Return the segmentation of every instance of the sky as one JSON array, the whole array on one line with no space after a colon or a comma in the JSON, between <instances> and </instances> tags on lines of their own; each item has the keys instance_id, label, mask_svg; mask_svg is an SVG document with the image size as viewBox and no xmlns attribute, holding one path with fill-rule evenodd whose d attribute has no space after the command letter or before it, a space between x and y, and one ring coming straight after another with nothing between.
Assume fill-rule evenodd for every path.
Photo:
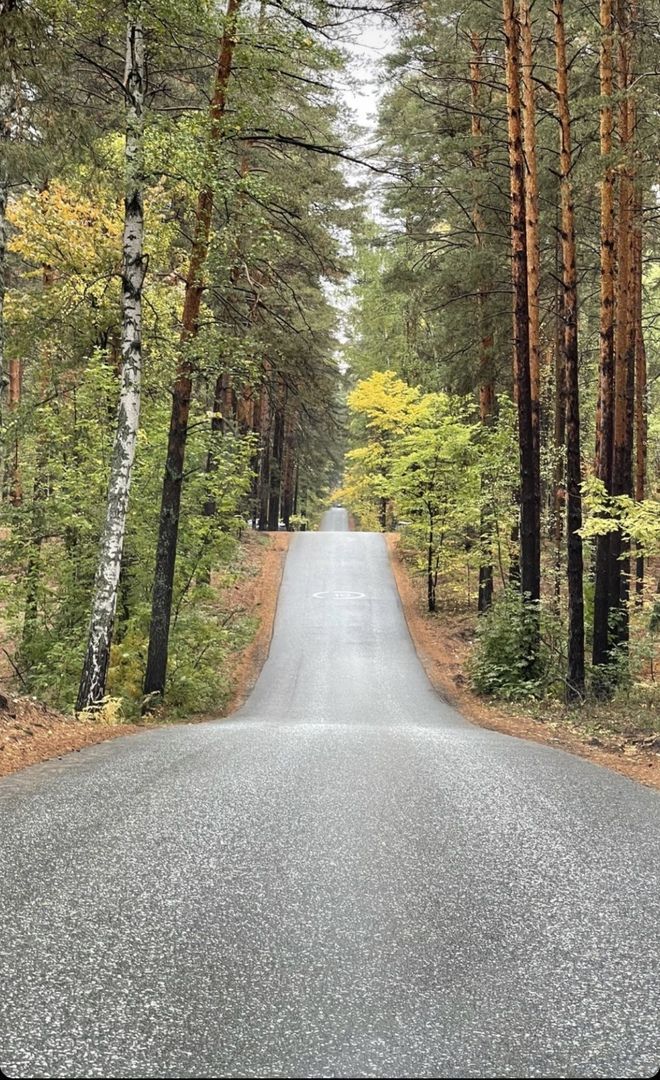
<instances>
[{"instance_id":1,"label":"sky","mask_svg":"<svg viewBox=\"0 0 660 1080\"><path fill-rule=\"evenodd\" d=\"M341 44L349 52L351 59L347 76L341 88L343 98L354 119L365 131L359 143L350 149L357 158L373 144L378 104L382 91L380 77L383 59L393 47L394 37L392 30L382 20L366 16L357 20L350 32L343 33ZM347 340L347 321L355 300L352 287L353 283L350 279L347 286L327 286L332 301L341 314L338 341L344 345ZM347 175L363 181L365 170L357 166L346 165ZM340 347L337 354L338 365L342 373L348 369ZM372 213L378 218L378 196L373 188L374 199Z\"/></svg>"},{"instance_id":2,"label":"sky","mask_svg":"<svg viewBox=\"0 0 660 1080\"><path fill-rule=\"evenodd\" d=\"M356 22L354 29L347 33L347 40L343 43L352 56L350 78L356 81L357 86L344 88L344 95L359 124L374 131L377 106L381 90L379 83L379 64L393 45L393 32L382 20L366 16Z\"/></svg>"}]
</instances>

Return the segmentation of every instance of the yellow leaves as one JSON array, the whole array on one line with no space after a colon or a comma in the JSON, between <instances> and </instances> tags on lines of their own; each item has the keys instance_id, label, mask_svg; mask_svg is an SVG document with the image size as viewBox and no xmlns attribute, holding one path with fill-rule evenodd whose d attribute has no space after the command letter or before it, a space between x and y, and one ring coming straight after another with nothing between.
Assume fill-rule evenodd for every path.
<instances>
[{"instance_id":1,"label":"yellow leaves","mask_svg":"<svg viewBox=\"0 0 660 1080\"><path fill-rule=\"evenodd\" d=\"M85 280L115 270L121 259L122 213L119 204L105 205L97 192L88 196L81 189L53 180L44 191L27 193L12 203L8 211L8 217L15 231L10 242L10 249L35 268L35 273L42 273L45 267L57 274L75 275Z\"/></svg>"},{"instance_id":2,"label":"yellow leaves","mask_svg":"<svg viewBox=\"0 0 660 1080\"><path fill-rule=\"evenodd\" d=\"M397 431L414 423L421 414L420 403L420 392L415 388L409 386L392 371L376 371L367 379L360 381L355 388L348 396L348 406L352 412L364 414L368 427L385 434Z\"/></svg>"}]
</instances>

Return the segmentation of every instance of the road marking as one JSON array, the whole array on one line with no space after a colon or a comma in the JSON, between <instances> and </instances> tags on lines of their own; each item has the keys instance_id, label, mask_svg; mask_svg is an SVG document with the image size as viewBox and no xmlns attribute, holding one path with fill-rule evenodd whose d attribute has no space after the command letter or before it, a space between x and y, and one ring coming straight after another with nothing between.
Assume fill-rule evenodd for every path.
<instances>
[{"instance_id":1,"label":"road marking","mask_svg":"<svg viewBox=\"0 0 660 1080\"><path fill-rule=\"evenodd\" d=\"M345 600L365 598L365 594L361 592L347 591L337 591L331 590L329 591L323 591L312 594L314 598L325 599Z\"/></svg>"}]
</instances>

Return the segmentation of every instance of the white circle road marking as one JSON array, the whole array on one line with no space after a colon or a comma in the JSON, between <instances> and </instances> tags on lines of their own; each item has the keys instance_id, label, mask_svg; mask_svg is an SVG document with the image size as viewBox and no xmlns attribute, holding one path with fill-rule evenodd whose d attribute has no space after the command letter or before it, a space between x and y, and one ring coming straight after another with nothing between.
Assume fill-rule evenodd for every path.
<instances>
[{"instance_id":1,"label":"white circle road marking","mask_svg":"<svg viewBox=\"0 0 660 1080\"><path fill-rule=\"evenodd\" d=\"M365 598L365 594L361 592L345 591L322 591L313 594L313 598L326 599L334 599L341 600Z\"/></svg>"}]
</instances>

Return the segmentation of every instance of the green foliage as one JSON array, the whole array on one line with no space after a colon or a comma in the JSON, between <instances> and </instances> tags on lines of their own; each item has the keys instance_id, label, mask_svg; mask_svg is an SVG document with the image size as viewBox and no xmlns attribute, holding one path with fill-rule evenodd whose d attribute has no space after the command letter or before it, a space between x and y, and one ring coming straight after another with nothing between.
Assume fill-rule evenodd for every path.
<instances>
[{"instance_id":1,"label":"green foliage","mask_svg":"<svg viewBox=\"0 0 660 1080\"><path fill-rule=\"evenodd\" d=\"M489 612L480 618L477 630L477 639L469 659L468 670L473 688L482 695L507 700L522 700L541 697L557 684L561 677L558 663L560 632L556 617L538 607L523 603L519 594L506 589L497 598ZM540 624L541 648L534 654L532 647Z\"/></svg>"},{"instance_id":2,"label":"green foliage","mask_svg":"<svg viewBox=\"0 0 660 1080\"><path fill-rule=\"evenodd\" d=\"M506 399L501 400L499 414L488 427L478 423L472 400L439 392L423 394L391 371L374 371L368 379L360 380L348 397L352 448L347 452L344 482L334 497L344 500L360 528L375 530L396 522L405 531L407 544L414 551L417 568L428 575L430 607L434 607L436 586L441 578L444 597L463 590L462 577L466 566L476 574L483 561L496 564L503 573L509 564L508 538L515 515L514 493L518 480L514 409ZM489 528L482 537L481 526L484 513L488 516Z\"/></svg>"},{"instance_id":3,"label":"green foliage","mask_svg":"<svg viewBox=\"0 0 660 1080\"><path fill-rule=\"evenodd\" d=\"M584 503L587 513L587 517L581 533L585 538L592 538L618 530L628 539L632 540L645 555L660 555L660 500L652 498L636 501L627 495L613 496L607 494L603 482L595 477L590 477L583 487Z\"/></svg>"},{"instance_id":4,"label":"green foliage","mask_svg":"<svg viewBox=\"0 0 660 1080\"><path fill-rule=\"evenodd\" d=\"M185 359L194 377L177 548L167 707L178 713L213 708L226 698L229 656L255 628L252 615L218 610L217 584L237 570L237 538L254 511L254 485L263 443L272 438L275 407L285 401L299 499L294 526L313 519L339 473L342 429L341 379L335 359L337 314L329 297L346 273L344 236L359 216L337 157L307 151L300 143L336 144L339 104L331 77L345 62L323 33L303 26L296 13L242 4L220 139L210 139L209 100L226 6L203 0L147 0L137 5L145 31L148 90L144 114L146 272L142 312L142 407L125 538L108 683L109 711L132 717L140 707L173 379ZM3 363L21 362L21 401L10 408L0 399L2 613L24 688L65 709L75 701L97 564L119 391L125 99L122 86L127 6L102 0L38 0L15 11L0 75L9 138L5 139L10 183L8 265L0 268L7 283ZM214 194L198 333L181 344L181 312L200 192L204 187ZM270 430L248 433L259 414L262 394L270 406ZM219 377L231 387L231 396L216 401Z\"/></svg>"}]
</instances>

